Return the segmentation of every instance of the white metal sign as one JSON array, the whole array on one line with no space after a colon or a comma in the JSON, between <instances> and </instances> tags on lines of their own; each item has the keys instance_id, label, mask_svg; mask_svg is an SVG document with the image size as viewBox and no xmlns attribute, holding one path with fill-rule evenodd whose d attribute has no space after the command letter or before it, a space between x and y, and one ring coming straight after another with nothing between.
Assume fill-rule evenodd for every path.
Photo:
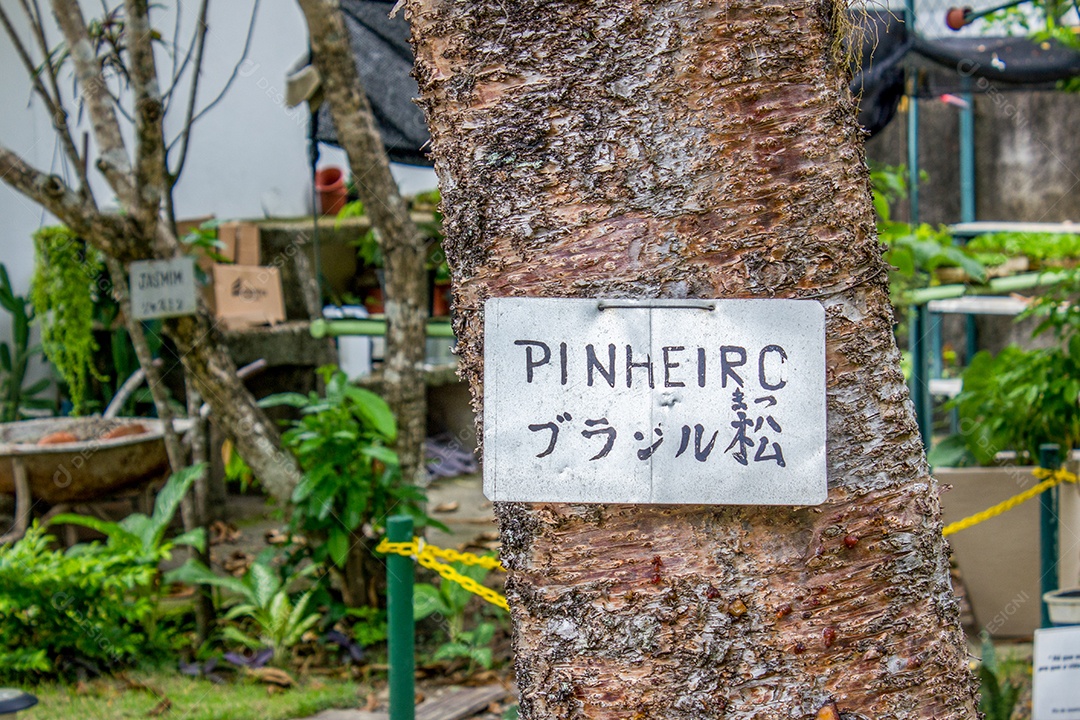
<instances>
[{"instance_id":1,"label":"white metal sign","mask_svg":"<svg viewBox=\"0 0 1080 720\"><path fill-rule=\"evenodd\" d=\"M485 303L484 488L488 499L502 501L587 503L818 504L826 500L824 310L816 301L778 300L627 300L500 298Z\"/></svg>"},{"instance_id":2,"label":"white metal sign","mask_svg":"<svg viewBox=\"0 0 1080 720\"><path fill-rule=\"evenodd\" d=\"M195 269L195 262L193 257L179 257L171 259L131 262L129 278L132 312L135 319L160 318L194 314L197 308Z\"/></svg>"},{"instance_id":3,"label":"white metal sign","mask_svg":"<svg viewBox=\"0 0 1080 720\"><path fill-rule=\"evenodd\" d=\"M1080 626L1066 627L1036 630L1034 640L1033 667L1033 720L1080 720L1080 640Z\"/></svg>"}]
</instances>

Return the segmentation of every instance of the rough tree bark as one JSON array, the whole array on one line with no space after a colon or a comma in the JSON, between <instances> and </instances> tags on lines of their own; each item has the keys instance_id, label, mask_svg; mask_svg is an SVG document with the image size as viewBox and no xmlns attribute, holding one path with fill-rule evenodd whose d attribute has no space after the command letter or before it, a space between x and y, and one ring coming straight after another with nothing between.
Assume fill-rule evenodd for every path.
<instances>
[{"instance_id":1,"label":"rough tree bark","mask_svg":"<svg viewBox=\"0 0 1080 720\"><path fill-rule=\"evenodd\" d=\"M56 216L89 243L120 264L109 268L125 273L132 260L175 257L182 253L170 223L160 221L162 198L171 190L176 178L168 177L162 126L164 112L153 51L149 4L144 0L125 1L126 39L135 124L133 148L129 151L84 17L77 0L52 0L52 11L70 54L79 95L89 119L98 154L94 166L103 174L120 205L123 213L105 213L96 205L87 175L88 158L75 145L58 83L58 68L46 59L37 65L1 7L0 20L30 78L34 92L52 112L54 125L79 181L78 188L69 187L61 178L33 168L11 150L0 145L0 179ZM301 475L294 458L280 447L279 435L241 382L207 309L200 303L199 314L165 321L165 329L180 351L183 364L212 408L216 419L263 484L273 495L287 500ZM23 4L41 56L52 57L37 4ZM185 136L193 119L188 113ZM150 378L154 368L144 366Z\"/></svg>"},{"instance_id":2,"label":"rough tree bark","mask_svg":"<svg viewBox=\"0 0 1080 720\"><path fill-rule=\"evenodd\" d=\"M846 7L833 0L793 0L768 5L752 0L599 0L595 2L522 2L509 13L501 0L408 0L419 80L443 194L446 247L453 271L462 374L472 385L476 410L482 403L482 302L498 296L816 298L826 310L829 501L819 507L499 505L523 718L705 718L781 717L974 718L974 694L941 534L936 485L929 474L899 365L881 251L876 241L867 174L840 47Z\"/></svg>"},{"instance_id":3,"label":"rough tree bark","mask_svg":"<svg viewBox=\"0 0 1080 720\"><path fill-rule=\"evenodd\" d=\"M356 68L337 0L298 0L308 24L314 65L319 71L324 101L328 102L339 142L348 155L351 173L359 195L377 233L384 257L386 285L385 312L387 321L386 356L382 372L382 392L398 420L399 434L396 446L405 480L422 487L426 480L423 445L426 435L426 391L422 367L426 356L427 280L425 265L426 241L409 215L409 210L390 172L389 161Z\"/></svg>"}]
</instances>

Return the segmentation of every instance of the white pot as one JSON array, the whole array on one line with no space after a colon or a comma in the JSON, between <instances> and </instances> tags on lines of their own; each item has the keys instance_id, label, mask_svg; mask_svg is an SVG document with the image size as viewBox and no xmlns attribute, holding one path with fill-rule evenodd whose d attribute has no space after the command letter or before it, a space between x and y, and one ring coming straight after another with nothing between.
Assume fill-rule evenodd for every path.
<instances>
[{"instance_id":1,"label":"white pot","mask_svg":"<svg viewBox=\"0 0 1080 720\"><path fill-rule=\"evenodd\" d=\"M1045 593L1042 598L1047 605L1051 622L1056 626L1063 625L1080 625L1080 588L1065 588Z\"/></svg>"}]
</instances>

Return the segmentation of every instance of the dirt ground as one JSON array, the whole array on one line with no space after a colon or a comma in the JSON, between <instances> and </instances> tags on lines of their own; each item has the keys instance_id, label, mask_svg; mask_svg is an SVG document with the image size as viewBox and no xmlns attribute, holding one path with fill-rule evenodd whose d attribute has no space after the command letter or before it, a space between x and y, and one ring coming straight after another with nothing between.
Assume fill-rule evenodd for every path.
<instances>
[{"instance_id":1,"label":"dirt ground","mask_svg":"<svg viewBox=\"0 0 1080 720\"><path fill-rule=\"evenodd\" d=\"M440 478L427 488L429 514L450 528L450 534L433 528L426 533L427 542L443 547L480 552L497 550L497 529L491 503L483 496L481 475L475 474L452 478ZM284 532L286 523L281 512L261 494L230 494L227 509L227 524L212 527L212 558L216 564L227 569L238 565L245 557L252 558L264 549Z\"/></svg>"}]
</instances>

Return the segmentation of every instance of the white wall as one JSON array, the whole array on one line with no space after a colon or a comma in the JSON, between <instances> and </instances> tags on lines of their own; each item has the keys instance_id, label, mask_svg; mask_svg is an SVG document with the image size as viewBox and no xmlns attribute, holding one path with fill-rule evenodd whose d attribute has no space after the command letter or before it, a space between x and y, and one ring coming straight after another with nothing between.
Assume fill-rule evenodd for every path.
<instances>
[{"instance_id":1,"label":"white wall","mask_svg":"<svg viewBox=\"0 0 1080 720\"><path fill-rule=\"evenodd\" d=\"M249 52L234 83L221 102L194 126L189 156L175 195L178 219L212 214L220 218L304 215L310 213L310 185L307 156L307 107L287 108L283 101L285 72L307 49L306 26L295 0L261 0ZM31 100L30 84L8 37L0 32L0 142L38 168L63 174L62 162L48 114L37 100ZM210 5L205 61L198 94L200 107L217 95L239 60L251 16L252 0L217 0ZM6 265L18 292L26 292L33 267L32 231L53 221L35 205L0 182L0 261ZM394 167L404 192L413 193L436 187L433 172ZM170 40L175 0L169 0L151 17L154 25ZM186 97L186 82L165 122L169 138L178 132ZM181 2L183 37L189 37L196 4ZM342 152L323 146L321 164L346 165ZM171 57L160 48L156 58L162 78L170 71ZM0 313L0 341L11 337L7 313ZM99 204L108 204L110 197L103 184L94 183ZM22 17L17 3L1 0L11 16ZM97 2L84 2L87 15L98 11ZM50 39L59 42L58 32Z\"/></svg>"}]
</instances>

